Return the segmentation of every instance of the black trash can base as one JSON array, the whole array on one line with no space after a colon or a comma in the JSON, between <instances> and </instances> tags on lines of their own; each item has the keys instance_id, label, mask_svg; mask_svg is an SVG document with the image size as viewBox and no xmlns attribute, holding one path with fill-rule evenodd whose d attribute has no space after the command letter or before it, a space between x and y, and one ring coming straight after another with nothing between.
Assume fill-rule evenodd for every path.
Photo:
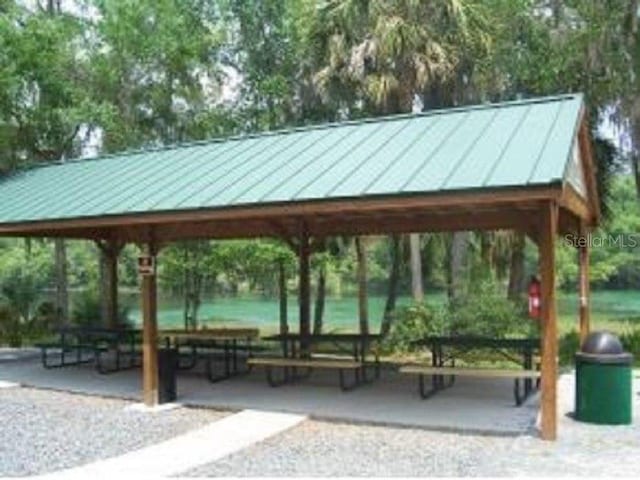
<instances>
[{"instance_id":1,"label":"black trash can base","mask_svg":"<svg viewBox=\"0 0 640 480\"><path fill-rule=\"evenodd\" d=\"M176 400L177 396L177 383L176 374L178 363L178 351L174 348L160 348L158 352L158 400L160 404L172 402Z\"/></svg>"}]
</instances>

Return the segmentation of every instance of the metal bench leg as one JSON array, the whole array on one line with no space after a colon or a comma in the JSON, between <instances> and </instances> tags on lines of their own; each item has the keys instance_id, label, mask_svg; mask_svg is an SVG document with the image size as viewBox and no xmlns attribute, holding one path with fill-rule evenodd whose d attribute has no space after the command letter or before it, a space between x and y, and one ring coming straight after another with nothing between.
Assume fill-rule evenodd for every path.
<instances>
[{"instance_id":1,"label":"metal bench leg","mask_svg":"<svg viewBox=\"0 0 640 480\"><path fill-rule=\"evenodd\" d=\"M288 370L286 367L283 370L283 377L280 379L275 379L273 373L273 368L270 364L265 367L266 371L266 375L268 384L272 387L278 387L290 382Z\"/></svg>"},{"instance_id":2,"label":"metal bench leg","mask_svg":"<svg viewBox=\"0 0 640 480\"><path fill-rule=\"evenodd\" d=\"M178 354L178 370L187 370L191 369L195 367L197 363L197 349L194 345L190 345L190 353L186 354ZM180 359L186 357L188 358L188 362L184 363L180 363Z\"/></svg>"},{"instance_id":3,"label":"metal bench leg","mask_svg":"<svg viewBox=\"0 0 640 480\"><path fill-rule=\"evenodd\" d=\"M41 348L41 358L42 364L45 369L50 369L59 368L64 366L63 359L63 350L61 351L60 356L60 362L56 363L52 363L48 360L50 360L50 356L48 355L47 348Z\"/></svg>"},{"instance_id":4,"label":"metal bench leg","mask_svg":"<svg viewBox=\"0 0 640 480\"><path fill-rule=\"evenodd\" d=\"M514 397L516 406L521 406L525 400L526 400L529 395L527 391L526 385L525 384L524 392L522 394L520 387L520 379L516 378L514 381Z\"/></svg>"},{"instance_id":5,"label":"metal bench leg","mask_svg":"<svg viewBox=\"0 0 640 480\"><path fill-rule=\"evenodd\" d=\"M425 375L419 374L419 391L421 399L428 399L439 391L445 388L442 383L442 376L432 375L431 377L432 385L431 389L427 390L426 388Z\"/></svg>"},{"instance_id":6,"label":"metal bench leg","mask_svg":"<svg viewBox=\"0 0 640 480\"><path fill-rule=\"evenodd\" d=\"M339 369L339 373L340 387L343 392L351 391L361 384L359 380L359 375L358 373L360 369L359 368L354 371L354 381L349 384L346 383L345 378L345 374L344 369Z\"/></svg>"},{"instance_id":7,"label":"metal bench leg","mask_svg":"<svg viewBox=\"0 0 640 480\"><path fill-rule=\"evenodd\" d=\"M228 369L228 362L225 357L224 363L225 365L223 373L219 374L214 373L216 369L215 367L216 363L215 353L210 353L207 357L206 368L206 372L208 380L212 383L214 383L228 379L232 376Z\"/></svg>"}]
</instances>

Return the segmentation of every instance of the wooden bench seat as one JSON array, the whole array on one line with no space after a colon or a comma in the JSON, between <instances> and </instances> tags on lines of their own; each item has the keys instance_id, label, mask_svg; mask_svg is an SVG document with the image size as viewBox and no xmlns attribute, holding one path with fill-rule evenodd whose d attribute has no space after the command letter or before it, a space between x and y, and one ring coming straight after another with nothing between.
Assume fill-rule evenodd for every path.
<instances>
[{"instance_id":1,"label":"wooden bench seat","mask_svg":"<svg viewBox=\"0 0 640 480\"><path fill-rule=\"evenodd\" d=\"M419 375L419 391L422 398L424 399L428 398L439 391L451 386L454 382L455 377L460 376L483 378L506 378L514 380L514 396L517 406L520 406L531 393L532 389L531 380L540 379L540 372L536 370L499 369L479 368L437 367L429 365L406 365L399 369L400 373ZM432 376L432 389L426 390L425 383L425 376ZM524 392L521 392L520 383L521 379L525 381L525 385ZM449 383L445 384L444 377L449 377Z\"/></svg>"},{"instance_id":2,"label":"wooden bench seat","mask_svg":"<svg viewBox=\"0 0 640 480\"><path fill-rule=\"evenodd\" d=\"M414 365L408 365L400 368L400 373L431 375L452 375L459 376L482 377L515 378L527 378L534 379L540 377L540 372L533 370L499 369L450 367L438 367Z\"/></svg>"},{"instance_id":3,"label":"wooden bench seat","mask_svg":"<svg viewBox=\"0 0 640 480\"><path fill-rule=\"evenodd\" d=\"M349 391L367 381L366 374L366 364L359 361L343 359L317 358L312 358L306 359L300 358L278 357L262 357L258 358L249 358L246 363L251 366L260 366L265 368L267 375L267 380L270 386L274 387L289 383L295 380L307 377L313 369L320 369L337 370L339 374L340 388L344 391ZM283 369L283 378L279 380L274 379L273 374L273 368L279 368ZM345 380L345 371L351 371L354 376L354 381L348 385ZM306 375L301 376L296 373L298 368L307 369Z\"/></svg>"},{"instance_id":4,"label":"wooden bench seat","mask_svg":"<svg viewBox=\"0 0 640 480\"><path fill-rule=\"evenodd\" d=\"M322 358L320 359L303 359L293 358L280 357L276 358L252 358L248 360L248 363L252 365L287 367L317 368L332 369L356 369L362 367L362 362L359 362L351 360L342 360Z\"/></svg>"}]
</instances>

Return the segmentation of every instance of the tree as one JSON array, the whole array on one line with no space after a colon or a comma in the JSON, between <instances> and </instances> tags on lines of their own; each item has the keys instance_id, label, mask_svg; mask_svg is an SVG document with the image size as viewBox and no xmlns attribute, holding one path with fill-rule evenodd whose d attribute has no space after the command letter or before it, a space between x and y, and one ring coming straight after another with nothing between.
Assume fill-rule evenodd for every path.
<instances>
[{"instance_id":1,"label":"tree","mask_svg":"<svg viewBox=\"0 0 640 480\"><path fill-rule=\"evenodd\" d=\"M390 263L389 271L387 297L385 304L383 318L381 323L380 332L381 336L386 336L389 332L391 328L397 297L402 255L400 238L399 235L393 235L389 237L389 251Z\"/></svg>"},{"instance_id":2,"label":"tree","mask_svg":"<svg viewBox=\"0 0 640 480\"><path fill-rule=\"evenodd\" d=\"M418 303L420 303L424 301L421 252L420 238L420 234L409 234L410 256L411 279L413 300Z\"/></svg>"},{"instance_id":3,"label":"tree","mask_svg":"<svg viewBox=\"0 0 640 480\"><path fill-rule=\"evenodd\" d=\"M220 100L222 75L217 56L224 37L218 10L213 4L196 0L150 0L136 1L94 0L100 16L93 29L94 41L91 51L92 78L91 82L93 98L106 104L107 115L97 127L102 128L104 147L108 151L139 146L164 144L202 138L228 133L234 126L230 116L221 114Z\"/></svg>"},{"instance_id":4,"label":"tree","mask_svg":"<svg viewBox=\"0 0 640 480\"><path fill-rule=\"evenodd\" d=\"M359 332L362 334L368 334L370 330L369 329L367 283L367 268L366 241L363 237L355 237L355 243L357 262L358 305L359 319Z\"/></svg>"}]
</instances>

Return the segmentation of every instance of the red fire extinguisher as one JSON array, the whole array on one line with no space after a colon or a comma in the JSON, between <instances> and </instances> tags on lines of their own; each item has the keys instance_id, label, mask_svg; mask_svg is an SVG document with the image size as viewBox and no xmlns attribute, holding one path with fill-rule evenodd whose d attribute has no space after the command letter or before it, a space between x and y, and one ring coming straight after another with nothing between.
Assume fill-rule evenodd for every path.
<instances>
[{"instance_id":1,"label":"red fire extinguisher","mask_svg":"<svg viewBox=\"0 0 640 480\"><path fill-rule=\"evenodd\" d=\"M536 319L540 317L541 291L541 285L539 280L534 276L532 276L529 284L528 291L528 308L529 316Z\"/></svg>"}]
</instances>

